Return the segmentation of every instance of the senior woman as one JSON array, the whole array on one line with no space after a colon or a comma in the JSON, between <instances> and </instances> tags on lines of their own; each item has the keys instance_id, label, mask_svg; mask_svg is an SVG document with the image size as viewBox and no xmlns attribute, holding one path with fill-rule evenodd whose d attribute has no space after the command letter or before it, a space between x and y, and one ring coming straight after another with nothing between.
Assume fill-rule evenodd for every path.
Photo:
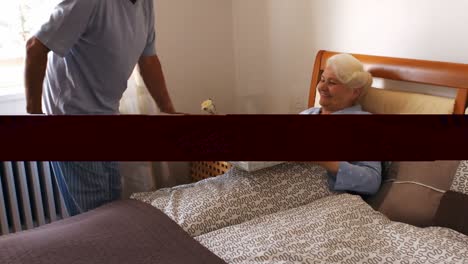
<instances>
[{"instance_id":1,"label":"senior woman","mask_svg":"<svg viewBox=\"0 0 468 264\"><path fill-rule=\"evenodd\" d=\"M361 95L365 93L372 83L372 75L364 70L362 63L351 55L347 54L337 54L328 59L326 67L317 86L317 91L320 96L319 107L309 108L299 114L371 114L363 111L358 102ZM361 161L357 162L314 162L328 170L330 188L336 191L349 191L367 195L371 195L376 193L380 187L381 182L382 166L381 162Z\"/></svg>"}]
</instances>

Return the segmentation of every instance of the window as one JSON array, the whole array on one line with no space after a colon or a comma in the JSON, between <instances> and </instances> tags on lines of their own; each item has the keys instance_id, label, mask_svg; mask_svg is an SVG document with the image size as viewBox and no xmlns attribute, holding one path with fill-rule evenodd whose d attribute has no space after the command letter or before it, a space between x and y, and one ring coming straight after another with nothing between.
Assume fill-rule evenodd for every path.
<instances>
[{"instance_id":1,"label":"window","mask_svg":"<svg viewBox=\"0 0 468 264\"><path fill-rule=\"evenodd\" d=\"M0 12L0 96L15 94L24 94L24 83L23 79L24 63L25 44L27 40L47 19L54 7L61 0L17 0L13 1L2 1Z\"/></svg>"}]
</instances>

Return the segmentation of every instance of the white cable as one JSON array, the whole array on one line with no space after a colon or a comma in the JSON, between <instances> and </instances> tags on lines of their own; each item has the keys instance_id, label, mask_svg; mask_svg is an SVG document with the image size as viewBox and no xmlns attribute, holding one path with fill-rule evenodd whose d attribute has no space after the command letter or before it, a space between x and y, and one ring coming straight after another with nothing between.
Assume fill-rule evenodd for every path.
<instances>
[{"instance_id":1,"label":"white cable","mask_svg":"<svg viewBox=\"0 0 468 264\"><path fill-rule=\"evenodd\" d=\"M386 182L391 182L397 184L414 184L428 188L441 193L445 193L447 191L440 189L436 188L432 186L417 182L413 181L398 181L394 179L390 179L385 181Z\"/></svg>"}]
</instances>

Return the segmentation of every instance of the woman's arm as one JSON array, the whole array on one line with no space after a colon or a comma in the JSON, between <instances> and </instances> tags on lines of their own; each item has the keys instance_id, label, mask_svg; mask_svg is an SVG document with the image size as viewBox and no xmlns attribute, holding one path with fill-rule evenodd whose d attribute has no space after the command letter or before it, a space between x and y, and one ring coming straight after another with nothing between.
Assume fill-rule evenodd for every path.
<instances>
[{"instance_id":1,"label":"woman's arm","mask_svg":"<svg viewBox=\"0 0 468 264\"><path fill-rule=\"evenodd\" d=\"M381 162L360 161L358 162L315 162L319 165L325 168L328 172L330 179L330 188L336 191L351 191L363 194L371 195L377 193L380 187L382 178L382 171Z\"/></svg>"}]
</instances>

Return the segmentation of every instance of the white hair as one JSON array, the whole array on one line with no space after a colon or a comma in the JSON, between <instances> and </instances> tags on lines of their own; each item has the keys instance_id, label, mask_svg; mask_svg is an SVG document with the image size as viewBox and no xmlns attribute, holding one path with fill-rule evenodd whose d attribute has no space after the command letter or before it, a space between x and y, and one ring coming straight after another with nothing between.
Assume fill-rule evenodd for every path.
<instances>
[{"instance_id":1,"label":"white hair","mask_svg":"<svg viewBox=\"0 0 468 264\"><path fill-rule=\"evenodd\" d=\"M373 80L372 76L369 72L365 71L362 63L356 58L349 54L338 54L331 57L327 60L327 67L331 67L339 81L348 87L355 89L358 88L362 88L364 93L371 87Z\"/></svg>"}]
</instances>

